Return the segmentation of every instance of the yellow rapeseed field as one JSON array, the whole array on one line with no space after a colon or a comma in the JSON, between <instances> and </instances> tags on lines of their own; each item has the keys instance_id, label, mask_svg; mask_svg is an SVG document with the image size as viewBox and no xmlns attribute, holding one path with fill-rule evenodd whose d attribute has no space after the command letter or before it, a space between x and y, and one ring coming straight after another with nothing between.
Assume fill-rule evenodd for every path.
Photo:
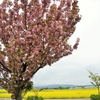
<instances>
[{"instance_id":1,"label":"yellow rapeseed field","mask_svg":"<svg viewBox=\"0 0 100 100\"><path fill-rule=\"evenodd\" d=\"M39 96L42 96L44 98L50 98L48 99L52 98L56 98L60 99L61 98L89 98L91 94L98 94L98 93L97 89L93 88L94 89L80 89L66 90L49 90L51 89L47 90L43 90L39 92L37 92L38 97ZM5 98L3 97L7 98L10 98L11 94L9 94L4 90L0 90L0 98ZM31 91L27 93L24 97L25 98L27 98L29 96L35 96L36 94L36 92Z\"/></svg>"},{"instance_id":2,"label":"yellow rapeseed field","mask_svg":"<svg viewBox=\"0 0 100 100\"><path fill-rule=\"evenodd\" d=\"M97 94L98 93L97 89L77 89L73 90L45 90L38 92L38 96L42 96L44 98L59 98L57 99L64 98L89 98L91 94ZM24 96L26 97L30 95L34 95L34 93L33 92L29 92Z\"/></svg>"}]
</instances>

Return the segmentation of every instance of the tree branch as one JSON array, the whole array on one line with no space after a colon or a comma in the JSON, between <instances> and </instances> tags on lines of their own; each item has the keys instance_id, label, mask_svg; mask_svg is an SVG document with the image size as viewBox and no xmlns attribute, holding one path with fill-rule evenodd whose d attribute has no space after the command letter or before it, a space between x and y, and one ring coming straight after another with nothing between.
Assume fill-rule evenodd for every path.
<instances>
[{"instance_id":1,"label":"tree branch","mask_svg":"<svg viewBox=\"0 0 100 100\"><path fill-rule=\"evenodd\" d=\"M0 62L1 66L0 67L2 66L4 70L5 70L11 73L12 71L5 66L4 65L0 60Z\"/></svg>"},{"instance_id":2,"label":"tree branch","mask_svg":"<svg viewBox=\"0 0 100 100\"><path fill-rule=\"evenodd\" d=\"M23 74L26 70L27 66L27 62L24 63L22 59L21 59L23 70L22 68L22 72Z\"/></svg>"}]
</instances>

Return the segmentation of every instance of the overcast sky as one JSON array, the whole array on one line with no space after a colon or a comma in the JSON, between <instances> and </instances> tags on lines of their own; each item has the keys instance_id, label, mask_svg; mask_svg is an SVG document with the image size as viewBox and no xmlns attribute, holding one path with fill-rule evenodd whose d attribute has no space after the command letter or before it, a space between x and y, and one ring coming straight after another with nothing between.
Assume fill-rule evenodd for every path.
<instances>
[{"instance_id":1,"label":"overcast sky","mask_svg":"<svg viewBox=\"0 0 100 100\"><path fill-rule=\"evenodd\" d=\"M82 19L81 20L77 25L76 31L75 32L71 38L70 40L70 44L73 44L76 40L77 37L81 38L80 39L80 43L77 50L74 51L72 55L65 57L61 59L57 62L55 63L51 66L47 66L43 68L36 73L32 79L34 83L35 86L39 85L43 85L60 84L68 84L79 85L83 85L90 84L90 80L88 77L89 74L87 70L89 70L93 72L94 73L98 73L100 76L100 0L79 0L80 14L82 15Z\"/></svg>"},{"instance_id":2,"label":"overcast sky","mask_svg":"<svg viewBox=\"0 0 100 100\"><path fill-rule=\"evenodd\" d=\"M83 85L90 84L90 79L88 78L89 74L87 70L89 70L93 72L94 73L98 73L100 76L100 0L79 0L80 12L81 16L82 14L82 18L81 20L77 25L76 31L75 32L72 37L71 36L70 43L72 44L74 43L76 38L79 37L80 39L80 43L78 49L74 51L72 55L65 57L61 59L57 62L55 63L51 66L47 66L38 71L34 76L32 80L33 80L35 86L40 85L60 84L66 84Z\"/></svg>"}]
</instances>

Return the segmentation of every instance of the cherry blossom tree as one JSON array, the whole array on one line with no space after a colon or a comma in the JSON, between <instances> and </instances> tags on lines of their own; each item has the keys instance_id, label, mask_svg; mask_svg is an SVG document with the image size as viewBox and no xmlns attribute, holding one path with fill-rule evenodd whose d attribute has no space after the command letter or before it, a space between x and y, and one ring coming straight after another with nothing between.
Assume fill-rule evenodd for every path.
<instances>
[{"instance_id":1,"label":"cherry blossom tree","mask_svg":"<svg viewBox=\"0 0 100 100\"><path fill-rule=\"evenodd\" d=\"M71 37L74 32L76 28L75 25L79 22L81 18L79 14L78 0L12 0L3 0L3 1L0 5L0 86L7 90L8 92L12 94L11 98L13 99L11 100L22 100L22 93L26 87L30 84L30 80L37 71L47 65L51 65L58 60L63 57L72 54L73 50L78 48L77 47L79 42L79 38L78 38L73 46L68 43L69 38Z\"/></svg>"}]
</instances>

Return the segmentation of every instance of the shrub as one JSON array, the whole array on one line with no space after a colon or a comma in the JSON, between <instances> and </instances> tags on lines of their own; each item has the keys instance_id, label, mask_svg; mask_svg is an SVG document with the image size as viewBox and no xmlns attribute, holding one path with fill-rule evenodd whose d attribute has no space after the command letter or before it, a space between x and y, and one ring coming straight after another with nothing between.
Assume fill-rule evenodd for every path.
<instances>
[{"instance_id":1,"label":"shrub","mask_svg":"<svg viewBox=\"0 0 100 100\"><path fill-rule=\"evenodd\" d=\"M91 94L93 95L90 96L91 100L100 100L100 95Z\"/></svg>"},{"instance_id":2,"label":"shrub","mask_svg":"<svg viewBox=\"0 0 100 100\"><path fill-rule=\"evenodd\" d=\"M27 100L33 100L34 96L29 96L28 95Z\"/></svg>"},{"instance_id":3,"label":"shrub","mask_svg":"<svg viewBox=\"0 0 100 100\"><path fill-rule=\"evenodd\" d=\"M40 98L39 96L37 100L44 100L43 97L40 96Z\"/></svg>"},{"instance_id":4,"label":"shrub","mask_svg":"<svg viewBox=\"0 0 100 100\"><path fill-rule=\"evenodd\" d=\"M43 97L32 96L28 96L27 99L28 100L44 100Z\"/></svg>"}]
</instances>

